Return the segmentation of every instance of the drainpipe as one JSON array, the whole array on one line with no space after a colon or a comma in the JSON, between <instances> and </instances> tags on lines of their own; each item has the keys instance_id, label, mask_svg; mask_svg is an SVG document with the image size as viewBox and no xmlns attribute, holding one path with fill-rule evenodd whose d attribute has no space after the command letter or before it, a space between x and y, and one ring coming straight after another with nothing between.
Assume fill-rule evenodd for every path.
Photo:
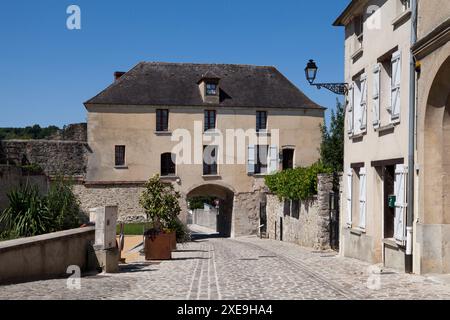
<instances>
[{"instance_id":1,"label":"drainpipe","mask_svg":"<svg viewBox=\"0 0 450 320\"><path fill-rule=\"evenodd\" d=\"M409 125L408 170L408 183L407 200L408 204L406 222L406 255L405 260L406 264L405 269L407 273L412 273L413 269L413 234L414 212L414 189L415 167L415 161L414 157L415 151L415 114L416 88L415 65L415 59L412 50L413 45L417 42L417 8L418 0L411 0L411 8L412 12L411 17L411 41L410 64L410 81L409 86L410 90L409 107Z\"/></svg>"}]
</instances>

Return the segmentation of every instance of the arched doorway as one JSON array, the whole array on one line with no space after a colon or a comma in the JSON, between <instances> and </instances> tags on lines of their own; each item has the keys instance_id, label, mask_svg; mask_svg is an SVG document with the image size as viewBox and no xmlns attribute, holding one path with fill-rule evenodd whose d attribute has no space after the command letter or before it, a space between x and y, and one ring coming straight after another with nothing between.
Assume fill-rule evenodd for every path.
<instances>
[{"instance_id":1,"label":"arched doorway","mask_svg":"<svg viewBox=\"0 0 450 320\"><path fill-rule=\"evenodd\" d=\"M189 204L191 199L202 198L211 198L215 201L213 206L218 212L216 223L216 230L220 236L225 237L230 237L232 229L232 216L233 208L234 192L231 188L226 186L215 184L202 184L202 185L194 187L188 192L186 198Z\"/></svg>"},{"instance_id":2,"label":"arched doorway","mask_svg":"<svg viewBox=\"0 0 450 320\"><path fill-rule=\"evenodd\" d=\"M427 107L425 115L424 140L424 223L429 224L450 224L450 75L450 56L442 65L435 77L430 90L427 103Z\"/></svg>"}]
</instances>

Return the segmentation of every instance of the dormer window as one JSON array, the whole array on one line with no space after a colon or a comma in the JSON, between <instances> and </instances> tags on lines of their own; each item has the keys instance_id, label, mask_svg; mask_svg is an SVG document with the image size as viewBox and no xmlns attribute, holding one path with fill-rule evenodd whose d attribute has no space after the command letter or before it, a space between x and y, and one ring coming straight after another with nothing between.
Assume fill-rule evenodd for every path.
<instances>
[{"instance_id":1,"label":"dormer window","mask_svg":"<svg viewBox=\"0 0 450 320\"><path fill-rule=\"evenodd\" d=\"M200 93L202 97L203 102L209 104L220 104L220 95L219 93L220 89L219 87L220 77L211 71L209 71L202 75L198 82Z\"/></svg>"},{"instance_id":2,"label":"dormer window","mask_svg":"<svg viewBox=\"0 0 450 320\"><path fill-rule=\"evenodd\" d=\"M215 83L206 83L206 95L211 96L215 96L217 93L217 84Z\"/></svg>"}]
</instances>

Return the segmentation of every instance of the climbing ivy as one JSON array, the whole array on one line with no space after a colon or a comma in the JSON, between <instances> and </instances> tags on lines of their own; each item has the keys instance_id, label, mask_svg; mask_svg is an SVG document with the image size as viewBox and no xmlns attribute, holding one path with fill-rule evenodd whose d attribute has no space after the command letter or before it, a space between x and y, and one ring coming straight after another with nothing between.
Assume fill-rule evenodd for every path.
<instances>
[{"instance_id":1,"label":"climbing ivy","mask_svg":"<svg viewBox=\"0 0 450 320\"><path fill-rule=\"evenodd\" d=\"M295 200L306 200L317 194L317 175L324 173L332 173L333 171L331 168L327 167L320 162L318 162L308 167L297 167L299 168L285 170L265 177L265 182L270 191L279 197L280 200L286 199Z\"/></svg>"}]
</instances>

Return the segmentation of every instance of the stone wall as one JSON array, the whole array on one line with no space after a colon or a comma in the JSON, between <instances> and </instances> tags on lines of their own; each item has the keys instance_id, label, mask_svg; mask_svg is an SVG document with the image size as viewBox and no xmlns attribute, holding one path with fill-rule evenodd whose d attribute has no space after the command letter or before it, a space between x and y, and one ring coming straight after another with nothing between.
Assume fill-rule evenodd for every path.
<instances>
[{"instance_id":1,"label":"stone wall","mask_svg":"<svg viewBox=\"0 0 450 320\"><path fill-rule=\"evenodd\" d=\"M25 238L6 241L0 243L0 284L39 280L63 276L67 276L67 268L70 266L77 266L83 271L90 269L93 264L89 261L91 257L89 253L95 238L95 227L87 227L42 235L34 237Z\"/></svg>"},{"instance_id":2,"label":"stone wall","mask_svg":"<svg viewBox=\"0 0 450 320\"><path fill-rule=\"evenodd\" d=\"M17 165L36 164L40 166L47 175L55 175L59 174L83 177L85 176L89 148L86 142L74 141L42 140L4 140L0 142L0 160L2 164Z\"/></svg>"},{"instance_id":3,"label":"stone wall","mask_svg":"<svg viewBox=\"0 0 450 320\"><path fill-rule=\"evenodd\" d=\"M139 198L143 190L144 190L142 185L133 184L121 185L98 185L92 186L86 185L79 183L81 184L75 184L73 188L74 192L80 201L82 210L84 214L89 215L89 209L104 206L118 206L118 222L141 222L145 220L145 214L139 203Z\"/></svg>"},{"instance_id":4,"label":"stone wall","mask_svg":"<svg viewBox=\"0 0 450 320\"><path fill-rule=\"evenodd\" d=\"M276 195L271 194L267 194L267 204L266 208L267 220L267 234L270 239L280 240L280 238L284 241L298 244L302 246L322 250L330 248L330 229L329 194L333 189L333 175L319 175L318 180L318 195L307 201L300 201L299 206L299 217L284 215L284 201L280 201ZM283 233L281 238L280 227L281 221L283 226Z\"/></svg>"},{"instance_id":5,"label":"stone wall","mask_svg":"<svg viewBox=\"0 0 450 320\"><path fill-rule=\"evenodd\" d=\"M22 169L14 166L0 165L0 212L9 206L9 201L7 197L8 193L15 188L19 187L21 185L28 183L32 185L36 185L42 194L47 193L49 184L48 178L44 175L29 175L23 173Z\"/></svg>"},{"instance_id":6,"label":"stone wall","mask_svg":"<svg viewBox=\"0 0 450 320\"><path fill-rule=\"evenodd\" d=\"M57 140L74 141L87 142L87 123L79 123L75 124L70 124L66 126L61 130L60 130L55 134L51 136L48 140Z\"/></svg>"},{"instance_id":7,"label":"stone wall","mask_svg":"<svg viewBox=\"0 0 450 320\"><path fill-rule=\"evenodd\" d=\"M257 235L259 228L259 211L262 193L258 191L254 191L256 192L242 193L235 194L233 204L233 209L232 218L233 220L231 236L234 237L250 235Z\"/></svg>"}]
</instances>

